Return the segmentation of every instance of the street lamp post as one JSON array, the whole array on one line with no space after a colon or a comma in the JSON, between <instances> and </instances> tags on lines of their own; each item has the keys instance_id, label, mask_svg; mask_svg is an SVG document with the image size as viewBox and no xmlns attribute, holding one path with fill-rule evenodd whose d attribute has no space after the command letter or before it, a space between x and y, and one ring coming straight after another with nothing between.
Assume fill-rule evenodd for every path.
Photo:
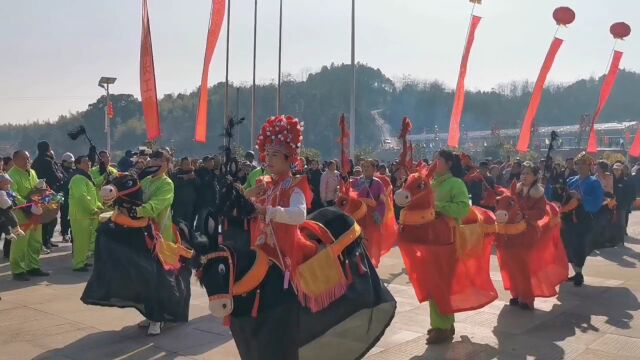
<instances>
[{"instance_id":1,"label":"street lamp post","mask_svg":"<svg viewBox=\"0 0 640 360\"><path fill-rule=\"evenodd\" d=\"M105 117L105 130L107 141L107 152L111 153L111 134L110 127L109 114L108 110L110 102L110 97L109 86L114 84L117 78L113 77L101 77L99 81L98 86L104 89L106 93Z\"/></svg>"}]
</instances>

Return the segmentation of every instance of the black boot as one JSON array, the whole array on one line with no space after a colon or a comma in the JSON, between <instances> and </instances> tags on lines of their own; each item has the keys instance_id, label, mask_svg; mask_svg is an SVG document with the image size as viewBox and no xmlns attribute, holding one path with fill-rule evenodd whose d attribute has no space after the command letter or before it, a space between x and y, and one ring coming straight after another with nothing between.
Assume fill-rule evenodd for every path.
<instances>
[{"instance_id":1,"label":"black boot","mask_svg":"<svg viewBox=\"0 0 640 360\"><path fill-rule=\"evenodd\" d=\"M576 273L572 278L573 282L576 287L580 287L582 286L584 282L584 278L582 273Z\"/></svg>"}]
</instances>

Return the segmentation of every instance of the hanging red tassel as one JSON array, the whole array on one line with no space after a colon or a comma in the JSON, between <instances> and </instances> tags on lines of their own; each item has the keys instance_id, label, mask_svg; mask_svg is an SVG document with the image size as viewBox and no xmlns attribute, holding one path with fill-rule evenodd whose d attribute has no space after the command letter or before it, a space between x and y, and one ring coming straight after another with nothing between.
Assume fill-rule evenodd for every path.
<instances>
[{"instance_id":1,"label":"hanging red tassel","mask_svg":"<svg viewBox=\"0 0 640 360\"><path fill-rule=\"evenodd\" d=\"M361 255L359 254L357 257L357 262L360 275L364 275L367 271L366 267L363 264Z\"/></svg>"},{"instance_id":2,"label":"hanging red tassel","mask_svg":"<svg viewBox=\"0 0 640 360\"><path fill-rule=\"evenodd\" d=\"M230 316L225 316L223 320L223 326L228 327L230 327L231 324L231 320Z\"/></svg>"},{"instance_id":3,"label":"hanging red tassel","mask_svg":"<svg viewBox=\"0 0 640 360\"><path fill-rule=\"evenodd\" d=\"M256 295L252 309L251 315L253 318L257 318L260 300L260 289L258 289L256 293Z\"/></svg>"}]
</instances>

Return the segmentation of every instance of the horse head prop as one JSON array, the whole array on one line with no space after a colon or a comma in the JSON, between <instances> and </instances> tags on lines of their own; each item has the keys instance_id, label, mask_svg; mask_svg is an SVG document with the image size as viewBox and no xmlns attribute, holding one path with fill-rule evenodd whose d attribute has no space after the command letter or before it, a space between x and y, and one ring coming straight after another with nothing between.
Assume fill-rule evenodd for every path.
<instances>
[{"instance_id":1,"label":"horse head prop","mask_svg":"<svg viewBox=\"0 0 640 360\"><path fill-rule=\"evenodd\" d=\"M361 220L367 213L367 209L366 205L363 201L358 198L358 194L352 190L350 181L343 181L342 185L340 189L340 193L336 201L336 205L339 209L353 217L357 221Z\"/></svg>"},{"instance_id":2,"label":"horse head prop","mask_svg":"<svg viewBox=\"0 0 640 360\"><path fill-rule=\"evenodd\" d=\"M514 180L511 185L510 191L504 193L496 199L496 212L495 210L496 222L499 224L515 224L521 222L523 219L523 214L521 210L517 195L517 182Z\"/></svg>"},{"instance_id":3,"label":"horse head prop","mask_svg":"<svg viewBox=\"0 0 640 360\"><path fill-rule=\"evenodd\" d=\"M394 196L394 199L397 205L410 210L425 210L434 208L434 194L430 184L435 172L436 166L436 162L429 167L423 165L414 173L408 177L402 189L397 191Z\"/></svg>"}]
</instances>

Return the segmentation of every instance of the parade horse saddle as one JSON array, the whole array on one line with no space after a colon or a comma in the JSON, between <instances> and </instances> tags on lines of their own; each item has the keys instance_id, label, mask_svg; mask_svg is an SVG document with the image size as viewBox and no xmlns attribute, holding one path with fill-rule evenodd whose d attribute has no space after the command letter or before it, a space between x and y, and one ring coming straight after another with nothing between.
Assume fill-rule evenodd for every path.
<instances>
[{"instance_id":1,"label":"parade horse saddle","mask_svg":"<svg viewBox=\"0 0 640 360\"><path fill-rule=\"evenodd\" d=\"M32 224L45 224L50 222L57 218L62 200L60 196L48 188L44 182L40 181L36 189L29 193L27 202L39 207L42 209L42 213L38 215L33 214L30 209L30 207L24 207L23 212Z\"/></svg>"}]
</instances>

